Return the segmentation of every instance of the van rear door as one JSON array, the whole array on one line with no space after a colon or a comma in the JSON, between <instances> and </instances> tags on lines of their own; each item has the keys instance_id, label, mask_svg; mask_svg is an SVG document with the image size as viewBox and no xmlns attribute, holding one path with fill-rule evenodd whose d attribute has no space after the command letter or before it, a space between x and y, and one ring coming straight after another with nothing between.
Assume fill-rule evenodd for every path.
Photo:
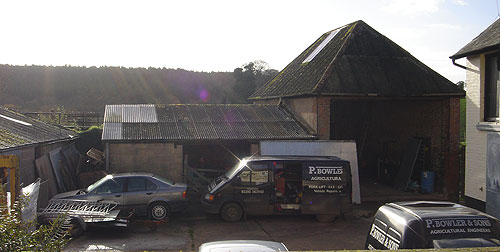
<instances>
[{"instance_id":1,"label":"van rear door","mask_svg":"<svg viewBox=\"0 0 500 252\"><path fill-rule=\"evenodd\" d=\"M340 214L342 210L342 202L347 202L345 198L349 199L348 204L350 204L351 182L350 184L351 177L349 163L348 161L340 160L334 160L330 161L324 161L304 162L302 166L302 186L303 190L302 195L302 214Z\"/></svg>"}]
</instances>

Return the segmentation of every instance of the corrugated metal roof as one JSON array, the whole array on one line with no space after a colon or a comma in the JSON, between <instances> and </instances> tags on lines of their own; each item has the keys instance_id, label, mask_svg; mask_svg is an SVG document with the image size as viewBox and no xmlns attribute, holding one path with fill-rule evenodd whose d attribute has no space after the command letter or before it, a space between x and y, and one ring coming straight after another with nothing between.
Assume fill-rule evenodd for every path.
<instances>
[{"instance_id":1,"label":"corrugated metal roof","mask_svg":"<svg viewBox=\"0 0 500 252\"><path fill-rule=\"evenodd\" d=\"M451 82L418 60L409 53L362 21L360 20L337 29L338 33L325 45L311 61L304 60L329 37L330 32L324 34L282 70L278 75L258 89L249 99L264 99L282 97L328 95L349 95L356 96L373 95L390 97L441 96L464 96L464 92Z\"/></svg>"},{"instance_id":2,"label":"corrugated metal roof","mask_svg":"<svg viewBox=\"0 0 500 252\"><path fill-rule=\"evenodd\" d=\"M201 105L106 105L102 140L120 140L124 141L131 140L163 140L180 141L203 140L285 139L312 139L317 138L305 129L290 113L280 106L251 104L239 105L220 105L205 104Z\"/></svg>"},{"instance_id":3,"label":"corrugated metal roof","mask_svg":"<svg viewBox=\"0 0 500 252\"><path fill-rule=\"evenodd\" d=\"M57 127L34 119L15 112L2 107L0 107L0 150L18 147L26 145L47 142L69 139L77 136L78 134L72 131Z\"/></svg>"}]
</instances>

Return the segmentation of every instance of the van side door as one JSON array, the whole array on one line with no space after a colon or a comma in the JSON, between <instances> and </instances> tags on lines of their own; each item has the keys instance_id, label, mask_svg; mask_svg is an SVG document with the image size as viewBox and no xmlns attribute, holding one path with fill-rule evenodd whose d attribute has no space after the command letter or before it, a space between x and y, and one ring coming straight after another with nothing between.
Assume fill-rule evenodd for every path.
<instances>
[{"instance_id":1,"label":"van side door","mask_svg":"<svg viewBox=\"0 0 500 252\"><path fill-rule=\"evenodd\" d=\"M239 175L238 181L236 181L235 190L236 197L242 200L246 208L247 213L251 215L264 215L272 212L271 194L273 186L270 177L273 173L269 171L269 164L266 162L249 162L246 168L243 169Z\"/></svg>"}]
</instances>

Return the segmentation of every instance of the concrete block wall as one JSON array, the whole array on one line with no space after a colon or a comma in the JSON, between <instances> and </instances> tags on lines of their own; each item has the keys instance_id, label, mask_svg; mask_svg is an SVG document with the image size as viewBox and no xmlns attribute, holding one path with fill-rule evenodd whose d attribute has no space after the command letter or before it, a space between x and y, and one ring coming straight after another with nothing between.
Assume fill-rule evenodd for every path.
<instances>
[{"instance_id":1,"label":"concrete block wall","mask_svg":"<svg viewBox=\"0 0 500 252\"><path fill-rule=\"evenodd\" d=\"M466 156L465 179L465 195L484 202L486 199L486 162L487 132L477 130L476 126L483 120L483 100L484 95L481 90L484 82L482 79L484 68L482 70L480 65L484 65L484 57L477 55L467 58L466 66L472 70L466 70L466 83L467 87L466 100L467 105L466 114Z\"/></svg>"},{"instance_id":2,"label":"concrete block wall","mask_svg":"<svg viewBox=\"0 0 500 252\"><path fill-rule=\"evenodd\" d=\"M107 146L109 153L109 172L146 172L155 174L177 182L183 182L183 146L170 143L108 143Z\"/></svg>"}]
</instances>

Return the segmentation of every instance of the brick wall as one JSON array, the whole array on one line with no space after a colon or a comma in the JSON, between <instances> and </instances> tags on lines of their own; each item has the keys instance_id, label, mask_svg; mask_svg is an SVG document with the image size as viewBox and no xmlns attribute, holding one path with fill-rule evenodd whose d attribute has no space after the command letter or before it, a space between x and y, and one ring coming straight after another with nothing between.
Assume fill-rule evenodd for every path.
<instances>
[{"instance_id":1,"label":"brick wall","mask_svg":"<svg viewBox=\"0 0 500 252\"><path fill-rule=\"evenodd\" d=\"M446 114L449 118L442 118L448 123L443 123L443 135L446 137L443 140L444 181L444 192L450 200L457 201L458 199L459 163L459 144L460 138L459 134L460 128L460 97L453 97L443 101L445 108Z\"/></svg>"},{"instance_id":2,"label":"brick wall","mask_svg":"<svg viewBox=\"0 0 500 252\"><path fill-rule=\"evenodd\" d=\"M320 139L329 140L329 135L330 131L329 128L330 104L330 98L326 97L301 97L297 98L284 98L284 102L298 120L303 124L307 126L315 133L319 135ZM279 99L269 99L265 100L257 100L253 102L256 104L278 104ZM318 118L318 112L320 115ZM320 132L318 132L318 128Z\"/></svg>"},{"instance_id":3,"label":"brick wall","mask_svg":"<svg viewBox=\"0 0 500 252\"><path fill-rule=\"evenodd\" d=\"M465 180L465 195L478 200L485 201L486 199L486 156L487 134L486 132L477 130L476 126L482 119L482 100L483 94L481 91L482 82L481 77L481 63L485 60L478 55L476 56L469 57L468 56L466 66L471 69L466 71L466 83L467 87L466 100L467 104L466 115L466 157Z\"/></svg>"},{"instance_id":4,"label":"brick wall","mask_svg":"<svg viewBox=\"0 0 500 252\"><path fill-rule=\"evenodd\" d=\"M317 112L318 116L317 123L317 133L320 140L330 140L330 116L331 118L330 107L331 97L318 97L317 100Z\"/></svg>"},{"instance_id":5,"label":"brick wall","mask_svg":"<svg viewBox=\"0 0 500 252\"><path fill-rule=\"evenodd\" d=\"M155 174L172 180L176 182L182 182L183 166L183 145L175 145L172 143L109 143L109 168L110 172L146 172Z\"/></svg>"}]
</instances>

